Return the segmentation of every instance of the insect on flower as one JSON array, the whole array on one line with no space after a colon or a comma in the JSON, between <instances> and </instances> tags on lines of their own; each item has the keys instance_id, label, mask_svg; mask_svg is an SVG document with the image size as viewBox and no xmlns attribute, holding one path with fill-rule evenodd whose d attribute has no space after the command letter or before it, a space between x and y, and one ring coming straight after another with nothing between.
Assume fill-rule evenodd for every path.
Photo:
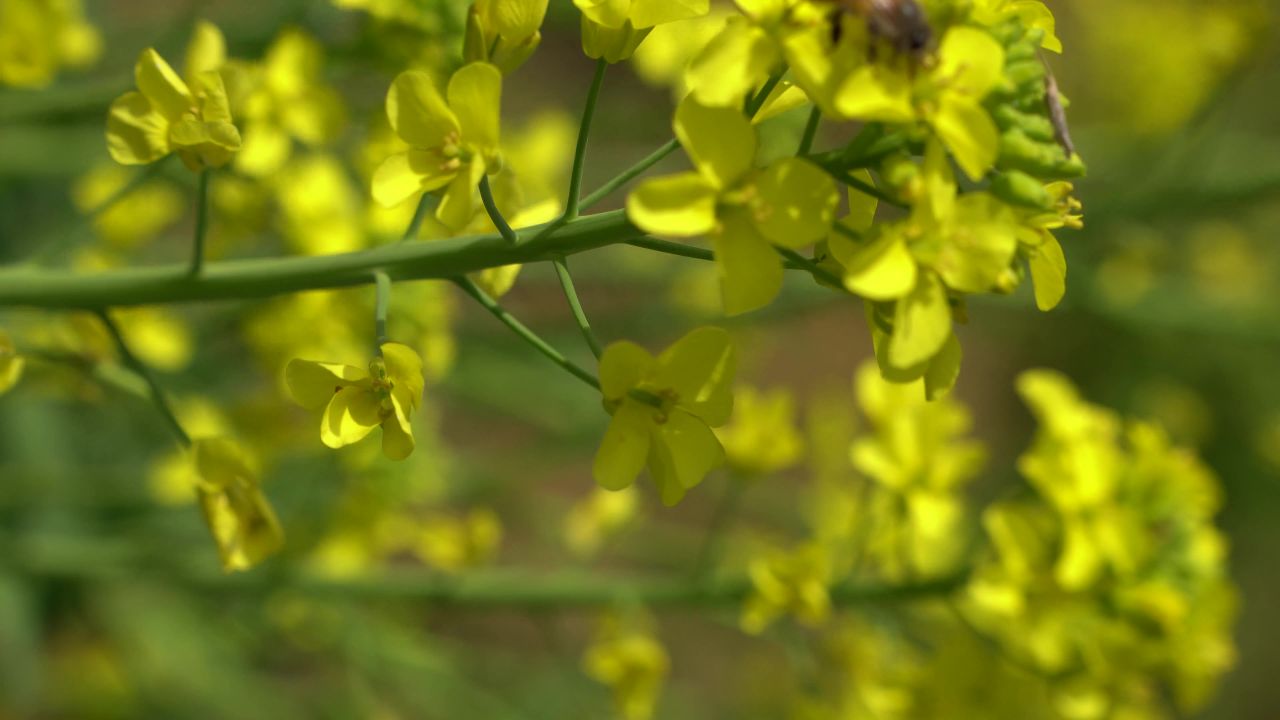
<instances>
[{"instance_id":1,"label":"insect on flower","mask_svg":"<svg viewBox=\"0 0 1280 720\"><path fill-rule=\"evenodd\" d=\"M840 29L840 14L847 12L863 17L873 40L884 40L897 54L910 57L914 64L921 60L932 44L933 32L926 15L918 0L832 0L839 8L833 20L833 37L838 41ZM873 57L876 51L876 44L872 44L871 52Z\"/></svg>"},{"instance_id":2,"label":"insect on flower","mask_svg":"<svg viewBox=\"0 0 1280 720\"><path fill-rule=\"evenodd\" d=\"M1050 72L1046 72L1046 86L1045 99L1049 116L1053 126L1055 138L1066 153L1068 158L1076 156L1076 150L1071 138L1061 94L1055 76Z\"/></svg>"}]
</instances>

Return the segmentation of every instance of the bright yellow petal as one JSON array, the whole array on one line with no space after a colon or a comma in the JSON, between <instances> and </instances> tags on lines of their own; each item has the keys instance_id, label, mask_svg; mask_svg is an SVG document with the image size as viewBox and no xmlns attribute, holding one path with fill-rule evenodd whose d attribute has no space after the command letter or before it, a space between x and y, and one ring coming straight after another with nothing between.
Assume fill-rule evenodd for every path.
<instances>
[{"instance_id":1,"label":"bright yellow petal","mask_svg":"<svg viewBox=\"0 0 1280 720\"><path fill-rule=\"evenodd\" d=\"M737 315L768 305L781 290L785 272L781 259L769 242L756 231L752 223L743 212L726 214L720 231L711 235L720 276L724 311L729 315Z\"/></svg>"},{"instance_id":2,"label":"bright yellow petal","mask_svg":"<svg viewBox=\"0 0 1280 720\"><path fill-rule=\"evenodd\" d=\"M285 379L287 388L294 401L303 407L314 410L325 406L339 389L358 383L368 378L368 373L363 369L343 364L325 363L295 359L289 362L285 370Z\"/></svg>"},{"instance_id":3,"label":"bright yellow petal","mask_svg":"<svg viewBox=\"0 0 1280 720\"><path fill-rule=\"evenodd\" d=\"M218 27L212 23L204 20L198 20L195 25L191 39L187 47L184 65L185 76L189 83L204 72L217 71L226 61L226 49L224 36Z\"/></svg>"},{"instance_id":4,"label":"bright yellow petal","mask_svg":"<svg viewBox=\"0 0 1280 720\"><path fill-rule=\"evenodd\" d=\"M364 386L356 385L345 387L332 395L332 399L325 408L321 424L321 438L326 446L336 449L357 442L367 436L373 429L381 424L380 404L377 396Z\"/></svg>"},{"instance_id":5,"label":"bright yellow petal","mask_svg":"<svg viewBox=\"0 0 1280 720\"><path fill-rule=\"evenodd\" d=\"M608 345L602 354L599 364L599 377L603 396L607 399L614 400L622 399L627 393L649 375L655 363L655 359L648 351L636 344L629 341L620 341Z\"/></svg>"},{"instance_id":6,"label":"bright yellow petal","mask_svg":"<svg viewBox=\"0 0 1280 720\"><path fill-rule=\"evenodd\" d=\"M908 295L897 301L893 331L888 348L888 360L892 366L902 369L910 368L931 359L942 347L951 333L951 315L945 291L939 279L931 273L924 273L919 276L916 288Z\"/></svg>"},{"instance_id":7,"label":"bright yellow petal","mask_svg":"<svg viewBox=\"0 0 1280 720\"><path fill-rule=\"evenodd\" d=\"M172 122L177 120L185 113L193 109L195 101L190 89L165 60L152 47L142 52L135 67L135 78L138 89L158 112Z\"/></svg>"},{"instance_id":8,"label":"bright yellow petal","mask_svg":"<svg viewBox=\"0 0 1280 720\"><path fill-rule=\"evenodd\" d=\"M677 108L674 120L674 128L677 137L699 172L718 188L723 189L731 187L743 178L753 166L756 147L755 132L749 121L736 108L706 107L687 97Z\"/></svg>"},{"instance_id":9,"label":"bright yellow petal","mask_svg":"<svg viewBox=\"0 0 1280 720\"><path fill-rule=\"evenodd\" d=\"M650 439L650 410L637 402L628 400L623 402L613 416L595 458L593 466L593 476L598 485L608 490L620 490L631 485L644 467L649 453Z\"/></svg>"},{"instance_id":10,"label":"bright yellow petal","mask_svg":"<svg viewBox=\"0 0 1280 720\"><path fill-rule=\"evenodd\" d=\"M967 100L944 97L940 103L938 111L932 118L932 126L965 174L974 181L980 181L994 165L999 151L999 135L997 126L983 107Z\"/></svg>"},{"instance_id":11,"label":"bright yellow petal","mask_svg":"<svg viewBox=\"0 0 1280 720\"><path fill-rule=\"evenodd\" d=\"M875 64L865 64L852 73L836 93L835 102L837 109L844 117L865 121L877 121L895 123L905 123L914 121L915 115L911 100L911 79L906 73Z\"/></svg>"},{"instance_id":12,"label":"bright yellow petal","mask_svg":"<svg viewBox=\"0 0 1280 720\"><path fill-rule=\"evenodd\" d=\"M415 448L415 444L409 420L399 400L393 394L392 398L394 415L382 423L382 449L385 456L390 459L398 461L406 459L410 456Z\"/></svg>"},{"instance_id":13,"label":"bright yellow petal","mask_svg":"<svg viewBox=\"0 0 1280 720\"><path fill-rule=\"evenodd\" d=\"M844 284L849 291L867 299L884 301L900 298L916 286L917 276L917 262L899 235L892 233L885 233L878 239L861 247L847 260Z\"/></svg>"},{"instance_id":14,"label":"bright yellow petal","mask_svg":"<svg viewBox=\"0 0 1280 720\"><path fill-rule=\"evenodd\" d=\"M386 110L392 127L402 139L414 146L424 148L443 146L448 135L459 132L459 122L437 90L430 75L420 70L410 70L401 73L393 82L386 98Z\"/></svg>"},{"instance_id":15,"label":"bright yellow petal","mask_svg":"<svg viewBox=\"0 0 1280 720\"><path fill-rule=\"evenodd\" d=\"M455 115L464 141L485 148L497 148L500 136L500 122L499 118L502 89L502 74L496 67L488 63L476 62L462 67L451 77L447 90L448 102Z\"/></svg>"},{"instance_id":16,"label":"bright yellow petal","mask_svg":"<svg viewBox=\"0 0 1280 720\"><path fill-rule=\"evenodd\" d=\"M756 179L757 194L752 206L757 230L772 243L794 249L814 243L823 238L831 228L839 196L835 183L829 175L814 164L798 158L787 158L771 164Z\"/></svg>"},{"instance_id":17,"label":"bright yellow petal","mask_svg":"<svg viewBox=\"0 0 1280 720\"><path fill-rule=\"evenodd\" d=\"M953 388L958 378L963 355L961 346L954 332L949 337L941 350L930 362L924 378L926 398L931 401L940 399L948 395Z\"/></svg>"},{"instance_id":18,"label":"bright yellow petal","mask_svg":"<svg viewBox=\"0 0 1280 720\"><path fill-rule=\"evenodd\" d=\"M964 26L957 26L948 31L942 41L938 51L939 65L934 74L948 84L943 92L964 94L974 102L980 102L999 81L1003 73L1005 60L1003 48L991 35L980 29Z\"/></svg>"},{"instance_id":19,"label":"bright yellow petal","mask_svg":"<svg viewBox=\"0 0 1280 720\"><path fill-rule=\"evenodd\" d=\"M683 411L675 410L670 415L666 422L658 425L649 454L649 468L659 489L663 503L669 506L679 503L686 491L699 485L709 472L723 464L725 457L722 445L705 422Z\"/></svg>"},{"instance_id":20,"label":"bright yellow petal","mask_svg":"<svg viewBox=\"0 0 1280 720\"><path fill-rule=\"evenodd\" d=\"M478 156L474 156L468 165L454 176L437 207L435 217L448 228L456 232L466 227L476 215L479 197L478 186L485 173L485 160Z\"/></svg>"},{"instance_id":21,"label":"bright yellow petal","mask_svg":"<svg viewBox=\"0 0 1280 720\"><path fill-rule=\"evenodd\" d=\"M423 362L420 356L411 348L400 343L391 342L382 344L381 349L388 376L394 384L392 394L409 415L420 405L424 387Z\"/></svg>"},{"instance_id":22,"label":"bright yellow petal","mask_svg":"<svg viewBox=\"0 0 1280 720\"><path fill-rule=\"evenodd\" d=\"M716 226L716 190L700 173L688 172L645 180L627 196L626 207L628 219L645 232L668 237L693 237L709 234Z\"/></svg>"},{"instance_id":23,"label":"bright yellow petal","mask_svg":"<svg viewBox=\"0 0 1280 720\"><path fill-rule=\"evenodd\" d=\"M432 151L412 150L393 155L385 160L373 174L372 193L375 200L384 207L394 207L421 192L427 192L443 187L455 179L458 173L443 162L441 158Z\"/></svg>"},{"instance_id":24,"label":"bright yellow petal","mask_svg":"<svg viewBox=\"0 0 1280 720\"><path fill-rule=\"evenodd\" d=\"M679 405L714 427L727 423L733 407L732 384L736 371L736 354L730 333L718 327L700 327L688 333L659 355L651 380L657 387L674 389L679 398Z\"/></svg>"},{"instance_id":25,"label":"bright yellow petal","mask_svg":"<svg viewBox=\"0 0 1280 720\"><path fill-rule=\"evenodd\" d=\"M1066 261L1062 248L1052 234L1044 231L1042 244L1034 250L1029 260L1037 307L1042 311L1048 311L1055 308L1065 294L1066 287L1065 283L1067 270Z\"/></svg>"},{"instance_id":26,"label":"bright yellow petal","mask_svg":"<svg viewBox=\"0 0 1280 720\"><path fill-rule=\"evenodd\" d=\"M632 0L629 14L632 22L637 28L647 28L655 25L689 19L705 15L709 12L710 0Z\"/></svg>"},{"instance_id":27,"label":"bright yellow petal","mask_svg":"<svg viewBox=\"0 0 1280 720\"><path fill-rule=\"evenodd\" d=\"M108 114L106 135L109 153L116 162L127 165L151 163L169 154L170 146L168 137L169 121L152 107L149 101L140 92L129 92L114 101Z\"/></svg>"}]
</instances>

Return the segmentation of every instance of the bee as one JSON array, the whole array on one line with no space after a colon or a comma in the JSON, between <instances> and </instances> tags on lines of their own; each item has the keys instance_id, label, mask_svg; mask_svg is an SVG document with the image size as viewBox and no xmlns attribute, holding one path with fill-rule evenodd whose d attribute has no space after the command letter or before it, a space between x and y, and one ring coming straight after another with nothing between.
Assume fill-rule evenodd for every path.
<instances>
[{"instance_id":1,"label":"bee","mask_svg":"<svg viewBox=\"0 0 1280 720\"><path fill-rule=\"evenodd\" d=\"M933 43L933 32L926 15L918 0L832 0L839 8L833 22L833 39L839 41L839 13L847 12L864 18L869 32L873 39L883 40L899 54L910 58L918 63ZM871 51L874 56L875 48L874 42Z\"/></svg>"}]
</instances>

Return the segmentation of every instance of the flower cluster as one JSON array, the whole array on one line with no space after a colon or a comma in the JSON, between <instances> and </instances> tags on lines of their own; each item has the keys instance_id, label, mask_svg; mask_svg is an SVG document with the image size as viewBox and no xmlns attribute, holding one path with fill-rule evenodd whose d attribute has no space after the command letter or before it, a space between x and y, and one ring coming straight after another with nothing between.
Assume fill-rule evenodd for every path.
<instances>
[{"instance_id":1,"label":"flower cluster","mask_svg":"<svg viewBox=\"0 0 1280 720\"><path fill-rule=\"evenodd\" d=\"M50 84L59 70L65 67L82 67L95 62L102 52L102 39L97 29L86 20L80 0L0 0L0 85L37 88Z\"/></svg>"}]
</instances>

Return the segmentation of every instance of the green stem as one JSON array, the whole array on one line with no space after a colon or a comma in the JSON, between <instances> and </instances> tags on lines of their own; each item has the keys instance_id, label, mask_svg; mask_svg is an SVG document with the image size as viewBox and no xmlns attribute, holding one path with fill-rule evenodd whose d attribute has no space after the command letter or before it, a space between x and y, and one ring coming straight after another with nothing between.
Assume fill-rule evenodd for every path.
<instances>
[{"instance_id":1,"label":"green stem","mask_svg":"<svg viewBox=\"0 0 1280 720\"><path fill-rule=\"evenodd\" d=\"M843 287L843 279L837 275L823 268L811 259L805 257L795 250L778 246L775 246L775 250L792 265L809 272L815 278L838 287Z\"/></svg>"},{"instance_id":2,"label":"green stem","mask_svg":"<svg viewBox=\"0 0 1280 720\"><path fill-rule=\"evenodd\" d=\"M566 220L572 220L578 216L581 197L581 185L587 146L596 107L606 71L609 63L602 58L597 63L592 83L588 93L579 131L570 180L570 186L564 216Z\"/></svg>"},{"instance_id":3,"label":"green stem","mask_svg":"<svg viewBox=\"0 0 1280 720\"><path fill-rule=\"evenodd\" d=\"M381 354L381 347L388 341L387 324L387 319L391 295L391 280L385 272L377 271L374 276L376 290L375 299L375 350L377 354Z\"/></svg>"},{"instance_id":4,"label":"green stem","mask_svg":"<svg viewBox=\"0 0 1280 720\"><path fill-rule=\"evenodd\" d=\"M479 185L479 189L482 202L491 220L500 234L508 243L513 245L517 243L519 239L517 235L507 222L496 205L487 175L483 175Z\"/></svg>"},{"instance_id":5,"label":"green stem","mask_svg":"<svg viewBox=\"0 0 1280 720\"><path fill-rule=\"evenodd\" d=\"M145 381L149 389L151 400L170 427L178 441L185 447L191 446L191 439L183 428L169 404L163 391L151 370L132 352L119 327L105 310L99 310L98 315L116 345L122 360L126 365Z\"/></svg>"},{"instance_id":6,"label":"green stem","mask_svg":"<svg viewBox=\"0 0 1280 720\"><path fill-rule=\"evenodd\" d=\"M797 151L797 156L805 156L810 153L820 125L821 119L821 109L815 105L811 110L801 141Z\"/></svg>"},{"instance_id":7,"label":"green stem","mask_svg":"<svg viewBox=\"0 0 1280 720\"><path fill-rule=\"evenodd\" d=\"M458 286L521 338L539 352L580 380L598 390L600 386L596 377L570 360L513 316L495 300L471 280L463 275L451 279Z\"/></svg>"},{"instance_id":8,"label":"green stem","mask_svg":"<svg viewBox=\"0 0 1280 720\"><path fill-rule=\"evenodd\" d=\"M763 106L771 93L779 83L785 73L785 69L774 73L768 79L754 98L745 105L744 112L750 118L754 118L759 111Z\"/></svg>"},{"instance_id":9,"label":"green stem","mask_svg":"<svg viewBox=\"0 0 1280 720\"><path fill-rule=\"evenodd\" d=\"M259 258L209 263L199 276L192 277L185 265L126 268L89 274L24 266L0 269L0 307L60 308L93 310L97 308L263 298L309 290L342 288L372 284L374 271L382 270L393 280L447 279L493 267L546 261L626 241L642 233L628 223L622 210L581 217L568 223L556 234L512 245L496 233L455 238L424 243L404 243L385 245L358 252L324 256Z\"/></svg>"},{"instance_id":10,"label":"green stem","mask_svg":"<svg viewBox=\"0 0 1280 720\"><path fill-rule=\"evenodd\" d=\"M193 243L193 253L189 271L189 275L196 277L200 276L204 267L206 237L208 226L208 205L209 185L211 170L206 168L198 176L196 199L196 213Z\"/></svg>"},{"instance_id":11,"label":"green stem","mask_svg":"<svg viewBox=\"0 0 1280 720\"><path fill-rule=\"evenodd\" d=\"M411 221L401 239L402 243L416 238L427 215L435 204L434 200L434 196L424 193L421 197L416 207Z\"/></svg>"},{"instance_id":12,"label":"green stem","mask_svg":"<svg viewBox=\"0 0 1280 720\"><path fill-rule=\"evenodd\" d=\"M603 350L590 327L589 322L583 309L565 258L560 258L553 261L562 288L577 324L586 342L594 356L598 359L602 356Z\"/></svg>"},{"instance_id":13,"label":"green stem","mask_svg":"<svg viewBox=\"0 0 1280 720\"><path fill-rule=\"evenodd\" d=\"M581 200L580 209L590 209L612 193L649 169L664 159L680 147L678 140L673 138L650 154L597 189Z\"/></svg>"},{"instance_id":14,"label":"green stem","mask_svg":"<svg viewBox=\"0 0 1280 720\"><path fill-rule=\"evenodd\" d=\"M706 261L714 261L714 254L711 250L645 236L627 239L625 244L644 249L676 256ZM776 247L777 252L785 259L785 268L792 270L800 270L826 282L841 286L842 279L795 251L786 248Z\"/></svg>"},{"instance_id":15,"label":"green stem","mask_svg":"<svg viewBox=\"0 0 1280 720\"><path fill-rule=\"evenodd\" d=\"M730 526L741 504L742 497L746 488L746 480L730 473L727 477L728 484L718 503L708 526L706 535L694 565L693 577L700 580L707 577L718 554L724 537Z\"/></svg>"},{"instance_id":16,"label":"green stem","mask_svg":"<svg viewBox=\"0 0 1280 720\"><path fill-rule=\"evenodd\" d=\"M830 174L838 181L863 193L873 197L892 206L905 209L910 207L910 205L870 184L855 177L844 171L835 171Z\"/></svg>"},{"instance_id":17,"label":"green stem","mask_svg":"<svg viewBox=\"0 0 1280 720\"><path fill-rule=\"evenodd\" d=\"M223 574L215 569L193 566L186 558L172 555L163 548L149 548L122 541L0 536L0 549L25 572L38 577L111 582L135 578L142 569L172 578L176 584L219 592L275 592L286 588L310 596L401 600L466 612L491 612L501 610L549 611L598 609L634 602L650 607L719 609L737 607L754 591L750 580L742 577L693 583L685 579L631 577L594 573L539 573L508 570L481 570L454 578L429 571L402 570L364 576L336 578L307 572ZM837 606L892 605L948 597L965 585L969 573L963 572L934 579L896 584L843 582L830 588L831 601Z\"/></svg>"}]
</instances>

